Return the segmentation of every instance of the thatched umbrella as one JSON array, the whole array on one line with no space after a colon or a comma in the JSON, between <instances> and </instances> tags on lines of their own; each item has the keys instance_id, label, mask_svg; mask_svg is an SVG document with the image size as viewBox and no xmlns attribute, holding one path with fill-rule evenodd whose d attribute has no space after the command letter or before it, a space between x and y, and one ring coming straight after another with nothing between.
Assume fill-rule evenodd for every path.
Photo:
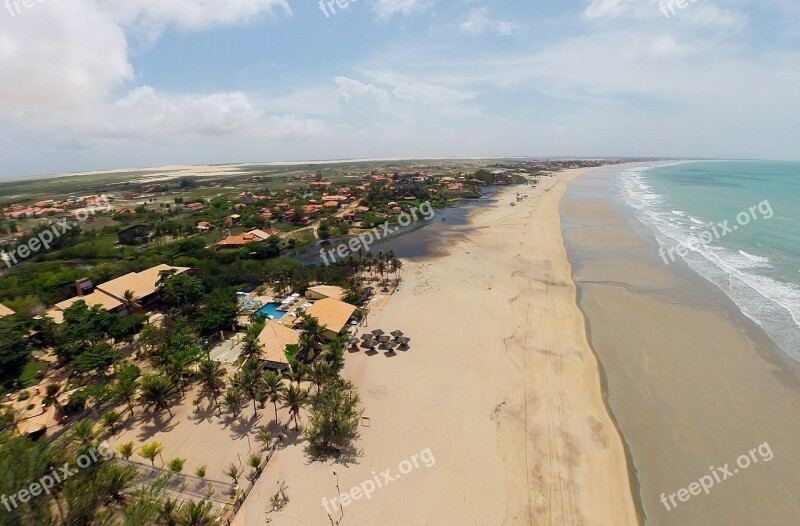
<instances>
[{"instance_id":1,"label":"thatched umbrella","mask_svg":"<svg viewBox=\"0 0 800 526\"><path fill-rule=\"evenodd\" d=\"M373 335L369 333L366 333L361 335L361 340L368 341L374 339L374 337Z\"/></svg>"},{"instance_id":2,"label":"thatched umbrella","mask_svg":"<svg viewBox=\"0 0 800 526\"><path fill-rule=\"evenodd\" d=\"M405 345L406 345L410 342L410 338L402 336L400 337L398 337L397 340L400 344Z\"/></svg>"},{"instance_id":3,"label":"thatched umbrella","mask_svg":"<svg viewBox=\"0 0 800 526\"><path fill-rule=\"evenodd\" d=\"M371 349L378 345L378 344L377 340L366 340L368 341L364 341L362 345L366 346L367 348Z\"/></svg>"},{"instance_id":4,"label":"thatched umbrella","mask_svg":"<svg viewBox=\"0 0 800 526\"><path fill-rule=\"evenodd\" d=\"M402 337L404 334L403 332L399 330L395 330L390 333L391 335L392 336L396 338Z\"/></svg>"},{"instance_id":5,"label":"thatched umbrella","mask_svg":"<svg viewBox=\"0 0 800 526\"><path fill-rule=\"evenodd\" d=\"M397 342L393 341L389 341L384 344L386 348L392 349L398 345Z\"/></svg>"},{"instance_id":6,"label":"thatched umbrella","mask_svg":"<svg viewBox=\"0 0 800 526\"><path fill-rule=\"evenodd\" d=\"M381 329L376 329L372 331L371 331L373 335L377 337L385 334L383 330Z\"/></svg>"},{"instance_id":7,"label":"thatched umbrella","mask_svg":"<svg viewBox=\"0 0 800 526\"><path fill-rule=\"evenodd\" d=\"M390 341L391 339L392 338L388 335L382 335L377 338L378 342L382 343L386 343Z\"/></svg>"},{"instance_id":8,"label":"thatched umbrella","mask_svg":"<svg viewBox=\"0 0 800 526\"><path fill-rule=\"evenodd\" d=\"M357 345L360 341L358 338L352 337L349 339L348 340L348 344L353 345Z\"/></svg>"}]
</instances>

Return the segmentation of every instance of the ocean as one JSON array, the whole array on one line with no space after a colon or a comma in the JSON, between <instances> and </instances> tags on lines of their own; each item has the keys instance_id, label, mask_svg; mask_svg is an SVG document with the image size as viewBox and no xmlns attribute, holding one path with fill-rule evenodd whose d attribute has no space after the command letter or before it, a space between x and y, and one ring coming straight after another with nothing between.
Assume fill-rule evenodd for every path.
<instances>
[{"instance_id":1,"label":"ocean","mask_svg":"<svg viewBox=\"0 0 800 526\"><path fill-rule=\"evenodd\" d=\"M790 358L800 364L800 228L800 163L720 161L716 162L656 163L624 170L617 181L620 198L633 209L635 216L652 230L660 246L659 257L665 265L685 263L694 271L723 290L747 317L755 321Z\"/></svg>"}]
</instances>

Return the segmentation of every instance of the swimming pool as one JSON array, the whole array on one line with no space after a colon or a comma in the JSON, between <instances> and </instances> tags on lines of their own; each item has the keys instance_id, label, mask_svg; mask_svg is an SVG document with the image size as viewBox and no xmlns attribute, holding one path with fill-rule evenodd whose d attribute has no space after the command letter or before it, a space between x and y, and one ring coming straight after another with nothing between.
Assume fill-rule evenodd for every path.
<instances>
[{"instance_id":1,"label":"swimming pool","mask_svg":"<svg viewBox=\"0 0 800 526\"><path fill-rule=\"evenodd\" d=\"M281 319L287 312L276 310L282 304L275 302L271 302L266 304L256 311L255 315L260 315L268 317L271 316L275 319Z\"/></svg>"}]
</instances>

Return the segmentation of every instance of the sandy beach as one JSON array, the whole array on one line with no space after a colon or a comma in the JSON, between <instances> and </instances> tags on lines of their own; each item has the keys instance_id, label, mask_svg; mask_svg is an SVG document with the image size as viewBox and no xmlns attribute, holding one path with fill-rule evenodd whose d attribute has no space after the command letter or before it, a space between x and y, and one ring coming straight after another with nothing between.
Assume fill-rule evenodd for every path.
<instances>
[{"instance_id":1,"label":"sandy beach","mask_svg":"<svg viewBox=\"0 0 800 526\"><path fill-rule=\"evenodd\" d=\"M493 204L475 211L461 235L448 236L445 256L404 262L401 288L383 307L372 310L365 329L403 330L412 340L410 350L395 355L348 353L344 374L358 386L370 425L361 428L360 455L340 462L309 462L300 446L281 446L235 520L237 525L263 524L269 499L282 486L291 501L282 511L268 515L273 524L328 524L325 500L347 491L386 472L393 478L369 495L346 505L342 524L443 525L510 525L514 524L629 525L637 523L622 441L604 405L597 362L588 344L583 316L576 305L576 292L562 239L558 207L567 180L580 174L578 170L542 180L537 187L506 188ZM516 191L529 196L512 207Z\"/></svg>"},{"instance_id":2,"label":"sandy beach","mask_svg":"<svg viewBox=\"0 0 800 526\"><path fill-rule=\"evenodd\" d=\"M592 345L601 360L607 382L609 404L625 438L634 465L647 525L761 525L788 526L800 523L800 506L794 494L800 481L800 455L796 444L800 429L799 383L765 333L742 313L722 291L677 262L666 267L657 255L657 246L643 226L613 206L613 173L601 177L593 173L573 182L562 204L566 243L580 289L580 303L588 318ZM709 490L680 500L678 492L705 476L720 475Z\"/></svg>"}]
</instances>

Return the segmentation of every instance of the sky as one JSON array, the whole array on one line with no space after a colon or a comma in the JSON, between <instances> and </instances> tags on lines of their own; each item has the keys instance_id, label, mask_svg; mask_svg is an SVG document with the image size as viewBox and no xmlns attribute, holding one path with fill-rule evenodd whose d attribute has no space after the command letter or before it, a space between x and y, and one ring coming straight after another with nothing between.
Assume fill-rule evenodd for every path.
<instances>
[{"instance_id":1,"label":"sky","mask_svg":"<svg viewBox=\"0 0 800 526\"><path fill-rule=\"evenodd\" d=\"M800 2L793 0L603 0L342 0L322 3L311 0L0 0L0 177L179 164L211 164L323 159L511 156L704 157L800 160Z\"/></svg>"}]
</instances>

